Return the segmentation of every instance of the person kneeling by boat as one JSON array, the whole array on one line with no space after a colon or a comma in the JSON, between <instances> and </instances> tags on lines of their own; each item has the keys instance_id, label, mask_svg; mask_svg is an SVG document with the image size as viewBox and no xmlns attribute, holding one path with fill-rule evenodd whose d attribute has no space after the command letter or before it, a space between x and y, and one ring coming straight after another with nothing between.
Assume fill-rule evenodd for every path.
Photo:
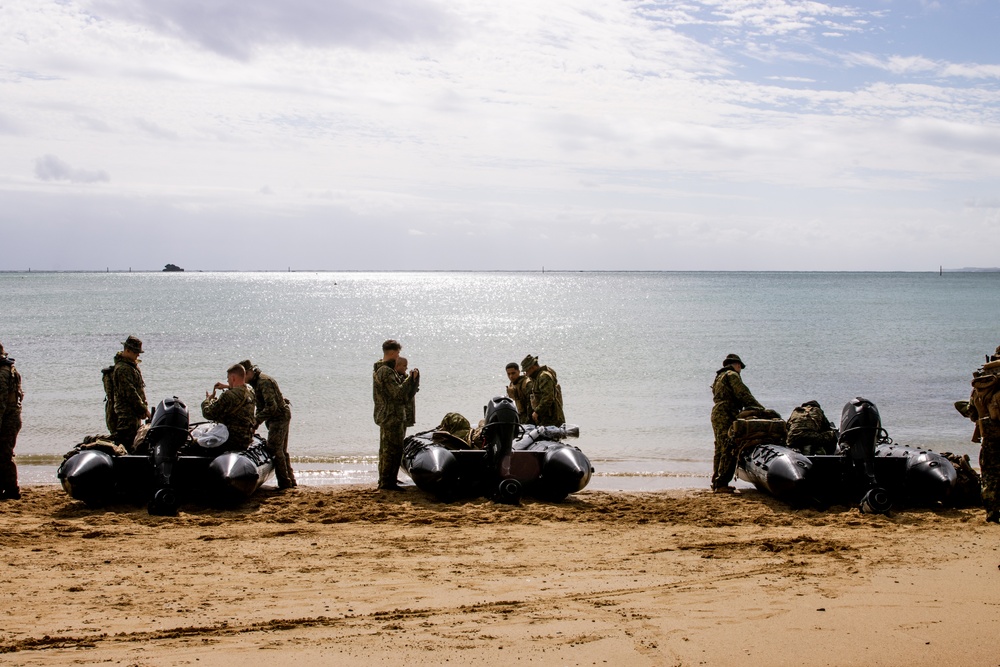
<instances>
[{"instance_id":1,"label":"person kneeling by boat","mask_svg":"<svg viewBox=\"0 0 1000 667\"><path fill-rule=\"evenodd\" d=\"M737 354L728 354L724 361L722 368L717 371L712 387L714 403L711 415L711 421L715 437L715 448L711 486L714 492L731 492L735 489L729 483L735 475L738 453L732 439L728 435L730 428L742 411L748 408L764 409L742 381L741 372L745 365Z\"/></svg>"},{"instance_id":2,"label":"person kneeling by boat","mask_svg":"<svg viewBox=\"0 0 1000 667\"><path fill-rule=\"evenodd\" d=\"M837 433L833 425L826 417L819 403L814 400L810 400L795 408L787 420L788 428L786 446L807 456L818 455L829 455L834 454L837 443Z\"/></svg>"},{"instance_id":3,"label":"person kneeling by boat","mask_svg":"<svg viewBox=\"0 0 1000 667\"><path fill-rule=\"evenodd\" d=\"M463 449L472 448L470 441L470 436L472 431L470 422L463 416L459 413L449 412L444 417L441 422L434 430L448 433L456 438L466 445Z\"/></svg>"},{"instance_id":4,"label":"person kneeling by boat","mask_svg":"<svg viewBox=\"0 0 1000 667\"><path fill-rule=\"evenodd\" d=\"M230 433L225 445L228 451L239 451L245 450L251 445L256 427L255 416L255 400L252 388L246 385L246 375L244 367L238 363L227 369L228 383L216 383L211 393L207 392L201 407L204 418L225 425ZM216 392L223 389L221 396L217 397Z\"/></svg>"}]
</instances>

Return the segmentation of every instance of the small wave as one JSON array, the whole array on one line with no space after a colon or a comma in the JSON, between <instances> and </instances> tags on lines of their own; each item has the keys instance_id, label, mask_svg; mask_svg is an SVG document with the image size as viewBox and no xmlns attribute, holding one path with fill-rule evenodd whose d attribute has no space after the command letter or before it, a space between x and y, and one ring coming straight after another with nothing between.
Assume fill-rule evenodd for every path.
<instances>
[{"instance_id":1,"label":"small wave","mask_svg":"<svg viewBox=\"0 0 1000 667\"><path fill-rule=\"evenodd\" d=\"M351 455L329 456L320 455L318 456L294 456L290 457L291 463L310 464L335 464L342 465L346 464L365 465L376 465L378 461L378 455L373 455L367 456Z\"/></svg>"},{"instance_id":2,"label":"small wave","mask_svg":"<svg viewBox=\"0 0 1000 667\"><path fill-rule=\"evenodd\" d=\"M50 466L59 466L64 460L64 455L46 454L16 454L15 464L19 465Z\"/></svg>"},{"instance_id":3,"label":"small wave","mask_svg":"<svg viewBox=\"0 0 1000 667\"><path fill-rule=\"evenodd\" d=\"M593 473L593 477L619 477L642 478L654 478L658 477L677 478L689 478L698 479L711 477L705 473L687 472L661 471L617 471L603 472L597 471Z\"/></svg>"}]
</instances>

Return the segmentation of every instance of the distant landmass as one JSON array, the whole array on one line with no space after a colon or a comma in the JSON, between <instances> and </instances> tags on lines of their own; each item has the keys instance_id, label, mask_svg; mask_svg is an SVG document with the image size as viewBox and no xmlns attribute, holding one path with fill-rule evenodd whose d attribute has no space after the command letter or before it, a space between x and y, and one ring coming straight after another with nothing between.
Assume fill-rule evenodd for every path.
<instances>
[{"instance_id":1,"label":"distant landmass","mask_svg":"<svg viewBox=\"0 0 1000 667\"><path fill-rule=\"evenodd\" d=\"M947 269L943 269L943 271L948 272L1000 272L1000 267L962 267L964 268Z\"/></svg>"},{"instance_id":2,"label":"distant landmass","mask_svg":"<svg viewBox=\"0 0 1000 667\"><path fill-rule=\"evenodd\" d=\"M165 272L180 272L184 271L184 269L174 264L168 263L162 271Z\"/></svg>"}]
</instances>

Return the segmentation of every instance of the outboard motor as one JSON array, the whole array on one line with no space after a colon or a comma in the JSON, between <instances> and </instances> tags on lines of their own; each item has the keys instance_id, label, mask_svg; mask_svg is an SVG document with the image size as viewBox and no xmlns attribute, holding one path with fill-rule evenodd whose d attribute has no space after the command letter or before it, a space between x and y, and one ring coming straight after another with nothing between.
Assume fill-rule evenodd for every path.
<instances>
[{"instance_id":1,"label":"outboard motor","mask_svg":"<svg viewBox=\"0 0 1000 667\"><path fill-rule=\"evenodd\" d=\"M519 481L510 477L511 454L512 444L519 430L519 422L517 409L513 400L505 395L493 398L485 408L485 421L484 432L486 440L487 461L490 468L495 474L496 488L494 500L504 503L517 504L521 498L522 489Z\"/></svg>"},{"instance_id":2,"label":"outboard motor","mask_svg":"<svg viewBox=\"0 0 1000 667\"><path fill-rule=\"evenodd\" d=\"M879 412L874 403L861 397L857 397L844 406L841 419L838 443L838 449L846 452L852 471L851 483L857 484L859 488L864 489L859 506L863 513L885 514L891 509L891 500L886 490L879 485L874 474L874 463L876 442L882 429Z\"/></svg>"},{"instance_id":3,"label":"outboard motor","mask_svg":"<svg viewBox=\"0 0 1000 667\"><path fill-rule=\"evenodd\" d=\"M147 437L149 457L153 470L154 492L148 504L148 513L155 515L176 515L179 503L177 493L173 486L173 469L178 457L179 452L188 439L189 414L185 404L175 396L161 401L154 411Z\"/></svg>"}]
</instances>

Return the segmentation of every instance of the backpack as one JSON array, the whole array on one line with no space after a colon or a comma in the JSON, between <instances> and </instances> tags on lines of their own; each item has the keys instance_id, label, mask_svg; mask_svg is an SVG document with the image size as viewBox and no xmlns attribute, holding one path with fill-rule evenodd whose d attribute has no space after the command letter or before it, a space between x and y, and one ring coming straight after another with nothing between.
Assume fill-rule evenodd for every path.
<instances>
[{"instance_id":1,"label":"backpack","mask_svg":"<svg viewBox=\"0 0 1000 667\"><path fill-rule=\"evenodd\" d=\"M103 385L105 392L106 414L112 415L115 413L114 406L114 388L113 377L114 365L101 369Z\"/></svg>"}]
</instances>

